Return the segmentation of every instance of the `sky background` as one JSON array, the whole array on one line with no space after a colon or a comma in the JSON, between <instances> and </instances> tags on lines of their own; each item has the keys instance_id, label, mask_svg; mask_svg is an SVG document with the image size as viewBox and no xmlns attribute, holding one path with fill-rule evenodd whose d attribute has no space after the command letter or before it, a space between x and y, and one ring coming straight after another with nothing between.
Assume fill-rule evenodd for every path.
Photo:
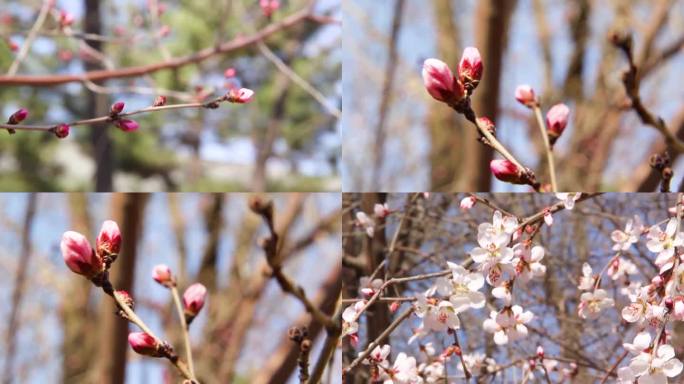
<instances>
[{"instance_id":1,"label":"sky background","mask_svg":"<svg viewBox=\"0 0 684 384\"><path fill-rule=\"evenodd\" d=\"M59 291L69 280L83 278L68 270L59 251L59 244L63 232L69 230L70 220L66 194L40 194L31 236L34 248L27 279L28 289L20 312L25 325L17 336L18 353L15 363L19 366L31 366L28 376L17 382L40 383L53 382L61 373L61 328L57 312L61 298ZM164 262L177 271L178 253L168 211L166 194L154 194L148 203L145 214L144 231L139 248L133 296L138 304L136 311L153 330L161 330L161 320L156 312L141 304L148 302L162 303L170 299L169 292L151 279L151 271L154 265ZM276 346L291 324L304 310L298 301L282 294L279 286L271 280L261 302L268 303L278 302L278 313L274 313L272 306L261 305L250 331L238 367L239 372L245 374L260 368L260 358ZM21 227L27 199L26 194L2 194L0 200L0 274L7 277L0 281L0 316L7 316L17 262L20 250L20 236L15 229ZM292 276L309 292L315 291L335 265L339 265L339 257L341 246L339 234L322 236L286 264L286 272ZM202 206L207 202L201 194L181 194L180 199L186 226L185 238L187 243L188 273L192 277L197 271L206 239ZM226 196L223 212L225 224L219 247L219 284L225 285L232 251L236 246L232 237L246 210L247 194L230 194ZM300 221L295 222L291 230L294 239L309 231L320 218L339 208L340 202L339 194L320 194L308 195ZM127 374L127 384L160 382L162 372L171 366L163 359L141 358L130 350ZM102 222L110 217L110 194L90 194L89 207L93 225L92 232L97 233ZM194 345L201 344L201 327L205 320L206 311L202 311L193 324L191 335ZM288 199L285 194L270 195L276 204L276 214ZM5 359L5 343L0 343L0 363ZM45 360L45 364L32 364L40 354ZM253 254L259 256L263 254L255 244ZM193 281L180 283L180 292ZM6 326L3 322L0 331L5 336ZM215 305L210 294L207 306ZM266 235L265 226L260 226L261 235ZM252 261L261 259L251 256Z\"/></svg>"}]
</instances>

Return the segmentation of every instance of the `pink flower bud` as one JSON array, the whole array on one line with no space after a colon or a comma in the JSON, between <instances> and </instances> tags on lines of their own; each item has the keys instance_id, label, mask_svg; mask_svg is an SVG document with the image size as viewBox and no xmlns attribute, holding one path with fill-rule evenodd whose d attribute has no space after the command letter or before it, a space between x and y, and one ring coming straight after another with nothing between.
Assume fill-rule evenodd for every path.
<instances>
[{"instance_id":1,"label":"pink flower bud","mask_svg":"<svg viewBox=\"0 0 684 384\"><path fill-rule=\"evenodd\" d=\"M60 13L59 22L61 27L63 28L72 25L74 21L74 16L70 13L63 10L61 10Z\"/></svg>"},{"instance_id":2,"label":"pink flower bud","mask_svg":"<svg viewBox=\"0 0 684 384\"><path fill-rule=\"evenodd\" d=\"M570 113L569 109L566 105L561 103L553 106L547 113L546 119L547 127L549 138L550 143L554 144L556 140L560 137L568 122L569 113Z\"/></svg>"},{"instance_id":3,"label":"pink flower bud","mask_svg":"<svg viewBox=\"0 0 684 384\"><path fill-rule=\"evenodd\" d=\"M661 287L664 281L663 278L659 275L657 275L652 278L651 283L656 287Z\"/></svg>"},{"instance_id":4,"label":"pink flower bud","mask_svg":"<svg viewBox=\"0 0 684 384\"><path fill-rule=\"evenodd\" d=\"M536 353L539 358L542 359L544 358L544 350L542 346L540 344L537 348Z\"/></svg>"},{"instance_id":5,"label":"pink flower bud","mask_svg":"<svg viewBox=\"0 0 684 384\"><path fill-rule=\"evenodd\" d=\"M544 221L547 226L552 226L553 222L553 217L551 213L548 209L545 209L544 212L543 217Z\"/></svg>"},{"instance_id":6,"label":"pink flower bud","mask_svg":"<svg viewBox=\"0 0 684 384\"><path fill-rule=\"evenodd\" d=\"M483 63L478 49L474 47L467 47L464 51L458 68L460 82L470 89L476 88L482 76L483 70Z\"/></svg>"},{"instance_id":7,"label":"pink flower bud","mask_svg":"<svg viewBox=\"0 0 684 384\"><path fill-rule=\"evenodd\" d=\"M119 253L121 245L121 233L117 224L117 223L111 220L108 220L103 223L96 242L96 246L97 252L101 257L114 254L115 255Z\"/></svg>"},{"instance_id":8,"label":"pink flower bud","mask_svg":"<svg viewBox=\"0 0 684 384\"><path fill-rule=\"evenodd\" d=\"M429 94L436 100L449 103L459 101L466 95L462 86L454 76L447 64L437 59L431 58L424 61L422 75L425 87Z\"/></svg>"},{"instance_id":9,"label":"pink flower bud","mask_svg":"<svg viewBox=\"0 0 684 384\"><path fill-rule=\"evenodd\" d=\"M127 119L120 119L116 120L115 125L123 131L125 132L129 132L137 130L139 128L139 124L136 121Z\"/></svg>"},{"instance_id":10,"label":"pink flower bud","mask_svg":"<svg viewBox=\"0 0 684 384\"><path fill-rule=\"evenodd\" d=\"M167 265L163 264L159 264L153 268L152 277L156 282L164 286L168 287L173 285L174 283L173 275L171 269Z\"/></svg>"},{"instance_id":11,"label":"pink flower bud","mask_svg":"<svg viewBox=\"0 0 684 384\"><path fill-rule=\"evenodd\" d=\"M55 134L58 138L66 138L69 134L70 129L69 125L65 124L58 124L53 130Z\"/></svg>"},{"instance_id":12,"label":"pink flower bud","mask_svg":"<svg viewBox=\"0 0 684 384\"><path fill-rule=\"evenodd\" d=\"M227 78L231 78L236 76L236 72L235 68L231 67L229 68L227 68L224 72L224 77Z\"/></svg>"},{"instance_id":13,"label":"pink flower bud","mask_svg":"<svg viewBox=\"0 0 684 384\"><path fill-rule=\"evenodd\" d=\"M114 114L118 114L122 112L125 106L125 103L123 102L115 102L111 107L111 113Z\"/></svg>"},{"instance_id":14,"label":"pink flower bud","mask_svg":"<svg viewBox=\"0 0 684 384\"><path fill-rule=\"evenodd\" d=\"M239 104L249 103L252 99L254 95L254 91L250 89L244 88L236 89L238 88L233 88L227 93L225 97L228 102L235 103L241 103Z\"/></svg>"},{"instance_id":15,"label":"pink flower bud","mask_svg":"<svg viewBox=\"0 0 684 384\"><path fill-rule=\"evenodd\" d=\"M165 96L161 95L155 98L153 105L155 107L157 107L165 105L167 101L167 99Z\"/></svg>"},{"instance_id":16,"label":"pink flower bud","mask_svg":"<svg viewBox=\"0 0 684 384\"><path fill-rule=\"evenodd\" d=\"M477 200L474 196L470 196L463 198L460 203L460 208L463 210L468 210L470 209L476 204Z\"/></svg>"},{"instance_id":17,"label":"pink flower bud","mask_svg":"<svg viewBox=\"0 0 684 384\"><path fill-rule=\"evenodd\" d=\"M17 52L19 49L19 45L15 42L13 40L7 39L7 43L9 47L12 52Z\"/></svg>"},{"instance_id":18,"label":"pink flower bud","mask_svg":"<svg viewBox=\"0 0 684 384\"><path fill-rule=\"evenodd\" d=\"M128 307L133 308L134 304L134 300L133 299L127 291L123 290L116 290L114 293L115 297L116 296L128 306Z\"/></svg>"},{"instance_id":19,"label":"pink flower bud","mask_svg":"<svg viewBox=\"0 0 684 384\"><path fill-rule=\"evenodd\" d=\"M197 315L204 305L207 292L205 286L200 283L196 283L189 286L186 290L183 295L183 301L186 315L193 317Z\"/></svg>"},{"instance_id":20,"label":"pink flower bud","mask_svg":"<svg viewBox=\"0 0 684 384\"><path fill-rule=\"evenodd\" d=\"M524 84L518 86L515 90L515 97L517 101L526 106L530 108L537 104L536 96L534 90L528 84Z\"/></svg>"},{"instance_id":21,"label":"pink flower bud","mask_svg":"<svg viewBox=\"0 0 684 384\"><path fill-rule=\"evenodd\" d=\"M21 108L9 117L8 124L10 124L15 125L20 123L27 118L28 114L28 110L24 108Z\"/></svg>"},{"instance_id":22,"label":"pink flower bud","mask_svg":"<svg viewBox=\"0 0 684 384\"><path fill-rule=\"evenodd\" d=\"M508 160L504 159L495 159L490 162L490 169L494 176L499 180L515 184L525 184L525 181L523 177L522 173L517 166Z\"/></svg>"},{"instance_id":23,"label":"pink flower bud","mask_svg":"<svg viewBox=\"0 0 684 384\"><path fill-rule=\"evenodd\" d=\"M486 129L493 134L496 132L495 124L488 118L486 117L479 117L475 120L477 120L478 124L482 126Z\"/></svg>"},{"instance_id":24,"label":"pink flower bud","mask_svg":"<svg viewBox=\"0 0 684 384\"><path fill-rule=\"evenodd\" d=\"M390 304L389 309L391 313L395 313L399 308L401 304L399 301L394 301Z\"/></svg>"},{"instance_id":25,"label":"pink flower bud","mask_svg":"<svg viewBox=\"0 0 684 384\"><path fill-rule=\"evenodd\" d=\"M142 355L153 357L161 357L162 355L160 347L155 338L148 334L144 332L131 332L128 337L128 341L133 350L138 353Z\"/></svg>"},{"instance_id":26,"label":"pink flower bud","mask_svg":"<svg viewBox=\"0 0 684 384\"><path fill-rule=\"evenodd\" d=\"M278 9L280 5L278 0L260 0L259 4L261 9L264 16L269 17Z\"/></svg>"},{"instance_id":27,"label":"pink flower bud","mask_svg":"<svg viewBox=\"0 0 684 384\"><path fill-rule=\"evenodd\" d=\"M104 266L102 261L95 253L85 236L77 232L71 231L66 231L63 235L60 245L62 255L68 267L75 273L80 274L88 278L92 278L102 272Z\"/></svg>"}]
</instances>

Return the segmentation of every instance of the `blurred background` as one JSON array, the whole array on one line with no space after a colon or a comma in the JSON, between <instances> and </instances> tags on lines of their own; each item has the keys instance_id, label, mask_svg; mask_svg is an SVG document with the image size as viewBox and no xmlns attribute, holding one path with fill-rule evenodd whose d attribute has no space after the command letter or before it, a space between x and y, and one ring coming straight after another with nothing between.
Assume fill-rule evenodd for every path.
<instances>
[{"instance_id":1,"label":"blurred background","mask_svg":"<svg viewBox=\"0 0 684 384\"><path fill-rule=\"evenodd\" d=\"M665 120L671 130L684 137L684 94L678 82L684 65L684 0L382 0L378 1L348 0L343 3L345 30L343 41L344 59L343 96L345 108L343 128L343 187L345 191L527 191L528 187L506 184L492 179L488 165L493 153L475 140L477 135L473 126L446 106L433 100L422 86L421 70L423 61L431 57L440 58L455 71L465 46L477 46L483 58L484 75L472 98L475 112L496 122L498 138L526 165L535 169L544 182L548 182L540 137L532 112L515 101L514 91L518 84L529 83L540 96L544 113L554 104L564 102L571 108L571 121L555 147L560 190L585 191L655 191L658 179L648 166L649 155L668 149L662 137L654 128L642 124L633 111L625 107L625 91L620 77L627 64L623 54L608 41L609 32L616 30L633 31L635 56L642 77L641 94L645 105ZM675 163L674 189L678 187L684 173L684 162L671 150Z\"/></svg>"},{"instance_id":2,"label":"blurred background","mask_svg":"<svg viewBox=\"0 0 684 384\"><path fill-rule=\"evenodd\" d=\"M193 282L200 282L208 288L208 301L191 327L195 369L201 383L296 383L298 347L286 337L289 327L308 325L314 345L311 356L313 364L326 333L312 321L300 301L282 293L280 286L268 276L263 252L257 241L268 232L261 218L247 208L247 194L5 194L0 199L0 274L0 315L4 320L1 327L0 362L3 383L178 383L177 371L166 360L139 356L128 347L127 332L136 328L116 316L113 301L84 278L68 270L58 249L62 234L66 230L80 231L93 242L102 222L108 218L117 221L122 231L123 248L111 271L114 288L129 290L136 301L136 312L160 336L171 341L179 355L184 356L178 321L169 291L151 279L152 268L159 263L167 263L178 276L180 293ZM282 241L285 272L304 288L308 297L326 313L332 313L340 291L340 194L292 194L266 195L275 203L275 224ZM324 376L323 383L340 383L338 353Z\"/></svg>"},{"instance_id":3,"label":"blurred background","mask_svg":"<svg viewBox=\"0 0 684 384\"><path fill-rule=\"evenodd\" d=\"M298 22L263 41L272 58L254 45L176 69L159 71L140 77L107 80L102 82L77 82L50 87L0 86L0 116L7 117L22 106L30 110L26 124L49 124L106 115L112 102L124 100L128 111L150 106L157 94L166 94L169 104L207 100L226 94L228 83L256 90L255 100L246 105L224 104L217 110L192 109L167 111L135 116L141 128L130 135L108 125L74 127L68 140L55 140L52 135L27 132L0 136L0 190L71 191L219 191L340 190L339 163L341 148L337 114L341 105L340 0L284 0L269 19L262 13L257 0L202 1L176 0L57 0L17 74L45 75L76 74L99 69L125 68L153 64L192 54L200 50L241 36L246 37L311 5L319 20ZM6 73L35 21L43 2L39 0L3 0L0 12L0 73ZM282 64L319 94L318 101L275 65L274 60ZM59 27L60 10L75 17L70 29L73 37L66 37ZM99 39L82 40L83 33L98 35ZM234 68L235 76L227 80L224 70Z\"/></svg>"},{"instance_id":4,"label":"blurred background","mask_svg":"<svg viewBox=\"0 0 684 384\"><path fill-rule=\"evenodd\" d=\"M614 255L611 232L616 229L623 230L627 221L638 215L646 226L659 225L663 228L677 199L676 194L629 194L607 193L577 203L573 210L562 210L555 214L552 226L543 225L532 244L544 246L545 254L541 262L547 267L546 276L529 281L524 288L516 284L513 302L534 313L534 319L528 324L529 334L526 338L501 346L494 345L492 335L483 331L482 322L489 317L490 308L471 309L460 315L461 329L458 336L465 354L482 353L494 358L498 364L519 363L497 379L483 382L506 383L521 382L521 365L526 363L525 356L535 356L537 346L542 345L547 359L563 359L550 374L551 382L596 383L624 353L623 342L631 343L640 326L621 321L620 310L630 302L621 292L627 281L647 282L659 272L654 263L656 255L647 249L645 235L621 257L637 265L637 273L614 281L604 273L601 285L615 301L615 307L604 309L596 320L583 320L576 314L581 292L577 288L583 262L592 265L594 275L598 274ZM469 253L477 244L477 228L480 223L492 222L493 210L481 203L464 212L458 206L465 194L430 194L428 199L405 194L369 194L345 194L343 207L351 213L343 216L343 245L345 252L343 275L343 298L358 298L359 278L369 275L386 256L389 242L393 241L395 250L387 260L389 277L405 277L446 270L448 261L461 265L470 258ZM419 347L431 342L438 354L453 342L451 335L435 333L407 344L421 320L413 315L398 327L386 342L392 346L391 362L402 351L423 363L425 355ZM345 367L400 314L409 307L406 303L391 313L386 302L371 307L372 311L360 321L359 348L351 347L348 336L343 343ZM478 194L497 206L519 217L528 217L560 201L552 194ZM374 204L385 202L393 212L386 220L376 220L375 235L371 240L362 228L353 227L353 211L360 210L370 213ZM426 291L436 280L430 279L394 285L390 297L411 297ZM684 357L684 323L672 322L671 343L680 359ZM571 381L562 381L560 373L574 361L579 367L578 375ZM368 376L368 366L360 365L350 375L357 382L363 382ZM501 309L501 301L492 297L489 285L481 289L490 305ZM461 374L455 367L461 363L453 359L447 364L450 377ZM538 369L535 382L546 382ZM404 223L400 232L395 236L400 220ZM673 378L670 382L681 382L681 378ZM626 365L627 358L619 366Z\"/></svg>"}]
</instances>

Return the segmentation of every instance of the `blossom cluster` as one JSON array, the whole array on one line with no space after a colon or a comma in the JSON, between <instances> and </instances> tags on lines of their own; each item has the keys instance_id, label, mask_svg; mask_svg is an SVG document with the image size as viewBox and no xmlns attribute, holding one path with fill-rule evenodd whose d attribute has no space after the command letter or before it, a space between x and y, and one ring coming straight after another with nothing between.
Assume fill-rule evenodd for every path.
<instances>
[{"instance_id":1,"label":"blossom cluster","mask_svg":"<svg viewBox=\"0 0 684 384\"><path fill-rule=\"evenodd\" d=\"M667 383L669 379L681 374L683 363L675 357L674 348L669 344L670 340L667 326L670 321L684 321L684 267L681 263L684 234L680 229L681 216L672 217L665 221L665 229L659 225L645 226L639 216L627 221L624 230L618 229L612 232L611 237L614 244L612 248L616 253L603 270L610 279L622 283L620 294L626 297L628 303L620 309L621 318L627 323L634 325L638 331L632 342L622 344L631 355L628 364L617 368L618 380L623 383ZM617 300L609 295L607 290L601 288L601 273L594 274L591 265L584 263L578 287L582 292L577 314L584 319L593 319L598 317L602 311L615 306ZM654 264L657 268L657 274L646 281L637 280L638 268L630 259L629 250L641 242L655 256Z\"/></svg>"}]
</instances>

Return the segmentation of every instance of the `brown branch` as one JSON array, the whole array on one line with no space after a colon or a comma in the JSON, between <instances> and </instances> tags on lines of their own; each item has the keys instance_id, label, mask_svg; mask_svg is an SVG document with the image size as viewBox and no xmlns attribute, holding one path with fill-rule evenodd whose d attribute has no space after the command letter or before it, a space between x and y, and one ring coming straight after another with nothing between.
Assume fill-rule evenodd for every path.
<instances>
[{"instance_id":1,"label":"brown branch","mask_svg":"<svg viewBox=\"0 0 684 384\"><path fill-rule=\"evenodd\" d=\"M680 152L684 152L684 141L679 140L674 133L669 130L664 120L650 111L643 105L640 95L640 82L638 69L635 63L633 52L633 41L630 35L615 33L611 37L612 43L623 52L628 61L629 67L623 74L622 80L627 94L631 102L631 106L639 117L643 124L650 125L660 132L664 137L668 145L674 150Z\"/></svg>"},{"instance_id":2,"label":"brown branch","mask_svg":"<svg viewBox=\"0 0 684 384\"><path fill-rule=\"evenodd\" d=\"M9 85L52 86L74 82L78 82L87 80L92 81L120 78L136 77L167 69L174 69L190 64L198 63L216 55L232 52L255 44L278 32L285 30L307 20L315 22L321 22L320 18L314 17L309 9L305 8L296 12L280 21L269 25L251 36L239 36L229 41L206 48L189 55L158 63L111 70L96 70L74 75L32 75L0 76L0 85Z\"/></svg>"}]
</instances>

